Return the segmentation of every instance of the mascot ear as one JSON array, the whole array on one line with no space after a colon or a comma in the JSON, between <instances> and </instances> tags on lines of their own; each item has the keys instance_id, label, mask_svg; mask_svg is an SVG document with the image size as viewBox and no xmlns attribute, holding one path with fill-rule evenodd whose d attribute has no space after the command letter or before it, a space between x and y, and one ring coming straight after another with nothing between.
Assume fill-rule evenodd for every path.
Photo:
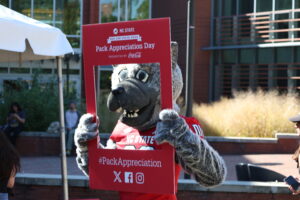
<instances>
[{"instance_id":1,"label":"mascot ear","mask_svg":"<svg viewBox=\"0 0 300 200\"><path fill-rule=\"evenodd\" d=\"M178 43L173 41L171 43L171 54L172 68L175 69L176 67L177 62L178 58Z\"/></svg>"}]
</instances>

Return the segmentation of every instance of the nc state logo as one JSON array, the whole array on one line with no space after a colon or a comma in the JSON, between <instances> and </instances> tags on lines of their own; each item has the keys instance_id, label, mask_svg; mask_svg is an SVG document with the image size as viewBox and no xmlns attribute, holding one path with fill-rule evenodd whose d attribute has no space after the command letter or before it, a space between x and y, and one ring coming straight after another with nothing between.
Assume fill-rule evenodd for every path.
<instances>
[{"instance_id":1,"label":"nc state logo","mask_svg":"<svg viewBox=\"0 0 300 200\"><path fill-rule=\"evenodd\" d=\"M114 27L113 32L115 35L118 34L118 30L119 29L115 28Z\"/></svg>"}]
</instances>

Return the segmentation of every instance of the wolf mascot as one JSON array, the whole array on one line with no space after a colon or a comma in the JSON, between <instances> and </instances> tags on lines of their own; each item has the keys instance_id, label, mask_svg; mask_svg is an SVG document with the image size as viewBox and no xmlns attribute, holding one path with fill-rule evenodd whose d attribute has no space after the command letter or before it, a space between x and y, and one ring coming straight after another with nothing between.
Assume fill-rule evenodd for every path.
<instances>
[{"instance_id":1,"label":"wolf mascot","mask_svg":"<svg viewBox=\"0 0 300 200\"><path fill-rule=\"evenodd\" d=\"M197 120L177 115L179 110L176 101L181 92L183 85L181 70L177 64L178 47L176 42L172 42L172 67L173 101L174 108L161 111L160 92L160 69L159 64L154 63L150 64L122 64L115 66L112 76L112 90L108 98L107 107L114 112L122 112L120 118L106 146L101 148L118 149L132 149L151 150L156 148L158 144L168 143L174 147L176 154L175 175L177 181L181 168L194 177L199 184L206 187L211 187L220 184L224 181L226 174L226 168L223 160L219 155L206 141L203 137L203 133ZM93 122L93 116L90 114L86 114L81 117L78 127L75 132L75 140L77 156L76 160L79 168L88 176L88 156L87 141L98 137L98 123ZM126 192L120 192L120 199L127 200L132 200L137 199L141 200L176 199L176 195L149 194Z\"/></svg>"}]
</instances>

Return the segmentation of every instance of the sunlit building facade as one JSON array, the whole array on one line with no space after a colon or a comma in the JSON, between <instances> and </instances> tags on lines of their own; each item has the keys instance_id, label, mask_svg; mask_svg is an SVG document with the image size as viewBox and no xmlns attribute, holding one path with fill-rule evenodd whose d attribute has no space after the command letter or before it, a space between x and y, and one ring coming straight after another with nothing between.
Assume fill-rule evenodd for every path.
<instances>
[{"instance_id":1,"label":"sunlit building facade","mask_svg":"<svg viewBox=\"0 0 300 200\"><path fill-rule=\"evenodd\" d=\"M63 69L64 79L64 84L69 88L76 91L79 97L81 94L83 81L82 76L82 51L81 24L101 23L143 19L147 19L151 18L151 0L91 0L87 1L79 0L0 0L0 4L10 8L27 16L43 22L60 29L65 33L74 50L75 54L65 56ZM57 73L54 60L43 60L39 61L33 61L18 63L14 62L0 63L0 96L7 87L15 89L16 82L22 82L30 87L33 75L37 72L43 77L45 81L54 79ZM99 78L98 85L105 89L109 89L109 77L112 70L112 66L102 66L99 71Z\"/></svg>"},{"instance_id":2,"label":"sunlit building facade","mask_svg":"<svg viewBox=\"0 0 300 200\"><path fill-rule=\"evenodd\" d=\"M203 0L199 1L193 0L195 38L193 42L194 62L193 84L194 98L195 102L206 102L218 100L223 96L232 96L234 90L256 90L260 88L266 90L277 89L282 92L293 91L299 91L300 87L300 0ZM61 29L67 36L75 51L74 55L66 57L64 64L65 79L69 81L80 93L82 89L82 75L81 24L103 23L164 17L171 17L171 38L179 43L179 64L182 68L185 77L186 58L187 4L186 0L81 0L0 0L0 3L17 11ZM55 76L54 60L46 61L24 62L21 67L19 63L12 63L0 64L0 91L2 91L5 84L9 84L13 80L28 80L36 70L40 70L45 76ZM112 68L111 66L102 66L99 71L99 88L109 88L109 78Z\"/></svg>"},{"instance_id":3,"label":"sunlit building facade","mask_svg":"<svg viewBox=\"0 0 300 200\"><path fill-rule=\"evenodd\" d=\"M82 5L81 0L0 0L0 4L12 9L27 16L43 22L60 29L65 33L74 50L74 55L67 55L64 60L63 65L64 82L65 86L68 86L69 90L76 90L77 95L79 96L81 92L81 36L80 36L82 20ZM42 81L46 82L55 79L57 73L55 60L46 60L22 62L17 62L0 63L0 97L7 87L11 89L18 89L16 82L21 82L25 84L30 88L30 85L33 78L34 74L38 73L42 77Z\"/></svg>"},{"instance_id":4,"label":"sunlit building facade","mask_svg":"<svg viewBox=\"0 0 300 200\"><path fill-rule=\"evenodd\" d=\"M300 90L300 0L211 0L211 32L210 45L202 48L211 52L211 59L210 68L211 72L210 99L214 100L218 99L222 96L231 96L233 90L244 90L261 88L265 90L276 89L283 92Z\"/></svg>"}]
</instances>

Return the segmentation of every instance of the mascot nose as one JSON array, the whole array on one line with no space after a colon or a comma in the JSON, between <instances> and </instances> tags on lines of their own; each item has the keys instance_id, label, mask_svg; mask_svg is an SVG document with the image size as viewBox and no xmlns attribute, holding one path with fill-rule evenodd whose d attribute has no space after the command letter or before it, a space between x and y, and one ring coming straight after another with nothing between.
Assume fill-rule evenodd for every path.
<instances>
[{"instance_id":1,"label":"mascot nose","mask_svg":"<svg viewBox=\"0 0 300 200\"><path fill-rule=\"evenodd\" d=\"M119 95L123 93L124 92L124 88L123 87L119 87L113 90L112 91L113 95Z\"/></svg>"}]
</instances>

